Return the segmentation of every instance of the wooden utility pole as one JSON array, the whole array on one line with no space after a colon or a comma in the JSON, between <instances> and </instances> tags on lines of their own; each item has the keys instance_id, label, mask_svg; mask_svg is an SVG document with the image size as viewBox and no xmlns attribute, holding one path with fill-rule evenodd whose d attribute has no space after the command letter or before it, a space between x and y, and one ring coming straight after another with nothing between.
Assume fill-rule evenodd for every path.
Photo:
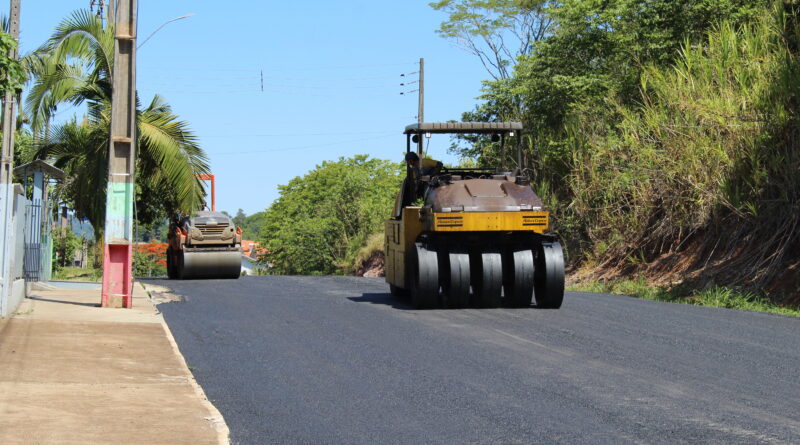
<instances>
[{"instance_id":1,"label":"wooden utility pole","mask_svg":"<svg viewBox=\"0 0 800 445\"><path fill-rule=\"evenodd\" d=\"M16 127L16 92L8 91L3 98L2 119L2 149L0 161L0 241L0 278L2 282L0 289L0 315L5 316L7 311L6 307L13 279L11 268L12 243L8 242L21 234L13 234L13 187L12 180L13 172L14 134ZM20 0L10 0L9 33L14 40L19 42L20 7ZM12 49L8 56L14 60L18 59L18 49Z\"/></svg>"},{"instance_id":2,"label":"wooden utility pole","mask_svg":"<svg viewBox=\"0 0 800 445\"><path fill-rule=\"evenodd\" d=\"M137 0L119 0L116 6L108 9L115 12L114 20L115 46L112 87L111 135L109 145L109 165L104 242L104 267L101 303L103 307L132 307L132 269L134 182L136 151L136 115L135 110L137 7Z\"/></svg>"}]
</instances>

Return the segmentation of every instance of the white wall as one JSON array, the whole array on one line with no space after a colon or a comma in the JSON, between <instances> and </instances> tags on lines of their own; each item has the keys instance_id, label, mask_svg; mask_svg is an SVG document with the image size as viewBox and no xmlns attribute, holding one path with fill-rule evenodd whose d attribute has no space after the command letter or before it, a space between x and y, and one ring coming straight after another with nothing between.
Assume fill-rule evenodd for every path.
<instances>
[{"instance_id":1,"label":"white wall","mask_svg":"<svg viewBox=\"0 0 800 445\"><path fill-rule=\"evenodd\" d=\"M11 243L12 247L10 260L11 264L11 279L8 292L6 294L7 301L0 305L2 309L1 317L7 317L15 312L21 302L26 297L25 290L26 288L23 277L24 251L24 237L25 215L27 200L22 194L22 188L15 184L14 191L14 195L11 239L5 241Z\"/></svg>"}]
</instances>

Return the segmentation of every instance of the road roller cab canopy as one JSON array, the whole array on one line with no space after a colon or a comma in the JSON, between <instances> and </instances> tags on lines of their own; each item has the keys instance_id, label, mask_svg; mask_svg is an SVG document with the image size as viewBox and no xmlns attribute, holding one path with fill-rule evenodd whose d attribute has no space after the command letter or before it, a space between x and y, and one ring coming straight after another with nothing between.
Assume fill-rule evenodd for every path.
<instances>
[{"instance_id":1,"label":"road roller cab canopy","mask_svg":"<svg viewBox=\"0 0 800 445\"><path fill-rule=\"evenodd\" d=\"M433 134L468 134L491 135L493 142L500 142L500 150L502 162L500 169L507 170L507 155L505 149L506 138L516 136L516 161L518 166L522 166L522 153L519 134L524 130L522 122L424 122L407 125L404 132L407 140L407 153L412 151L412 142L417 145L416 151L421 159L423 152L423 137L428 138ZM471 169L471 171L479 170L486 171L495 169Z\"/></svg>"},{"instance_id":2,"label":"road roller cab canopy","mask_svg":"<svg viewBox=\"0 0 800 445\"><path fill-rule=\"evenodd\" d=\"M511 133L524 130L521 122L445 122L443 123L431 122L407 125L403 134L424 134L428 133L451 134L496 134Z\"/></svg>"}]
</instances>

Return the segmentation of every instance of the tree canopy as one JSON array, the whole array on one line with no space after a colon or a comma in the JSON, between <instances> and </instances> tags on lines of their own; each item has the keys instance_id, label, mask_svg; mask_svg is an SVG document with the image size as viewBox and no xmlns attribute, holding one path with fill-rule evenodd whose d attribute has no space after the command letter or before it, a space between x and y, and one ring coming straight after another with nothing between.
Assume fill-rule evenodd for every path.
<instances>
[{"instance_id":1,"label":"tree canopy","mask_svg":"<svg viewBox=\"0 0 800 445\"><path fill-rule=\"evenodd\" d=\"M260 236L262 245L270 251L264 260L271 265L273 274L324 274L341 273L350 268L353 259L370 234L383 231L383 221L390 215L393 200L401 182L401 166L393 162L377 159L371 159L366 155L358 155L351 158L341 158L336 162L325 161L303 176L292 179L288 184L280 186L280 196L264 213Z\"/></svg>"}]
</instances>

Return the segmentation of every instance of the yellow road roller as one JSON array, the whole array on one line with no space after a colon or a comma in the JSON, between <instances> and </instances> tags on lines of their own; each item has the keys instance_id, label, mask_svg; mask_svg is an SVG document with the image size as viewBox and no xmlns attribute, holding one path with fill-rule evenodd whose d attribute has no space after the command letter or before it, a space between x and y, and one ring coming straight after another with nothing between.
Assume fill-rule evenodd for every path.
<instances>
[{"instance_id":1,"label":"yellow road roller","mask_svg":"<svg viewBox=\"0 0 800 445\"><path fill-rule=\"evenodd\" d=\"M390 218L385 223L385 270L391 293L396 296L410 294L412 302L417 308L510 307L530 307L535 296L536 306L542 308L560 308L564 294L564 264L562 248L557 238L549 233L549 213L543 209L542 200L533 191L528 178L519 169L447 168L438 163L423 159L423 139L435 134L480 135L500 145L500 152L506 160L506 140L516 140L516 165L522 165L520 138L524 126L518 122L475 122L437 123L410 124L405 128L407 172Z\"/></svg>"}]
</instances>

